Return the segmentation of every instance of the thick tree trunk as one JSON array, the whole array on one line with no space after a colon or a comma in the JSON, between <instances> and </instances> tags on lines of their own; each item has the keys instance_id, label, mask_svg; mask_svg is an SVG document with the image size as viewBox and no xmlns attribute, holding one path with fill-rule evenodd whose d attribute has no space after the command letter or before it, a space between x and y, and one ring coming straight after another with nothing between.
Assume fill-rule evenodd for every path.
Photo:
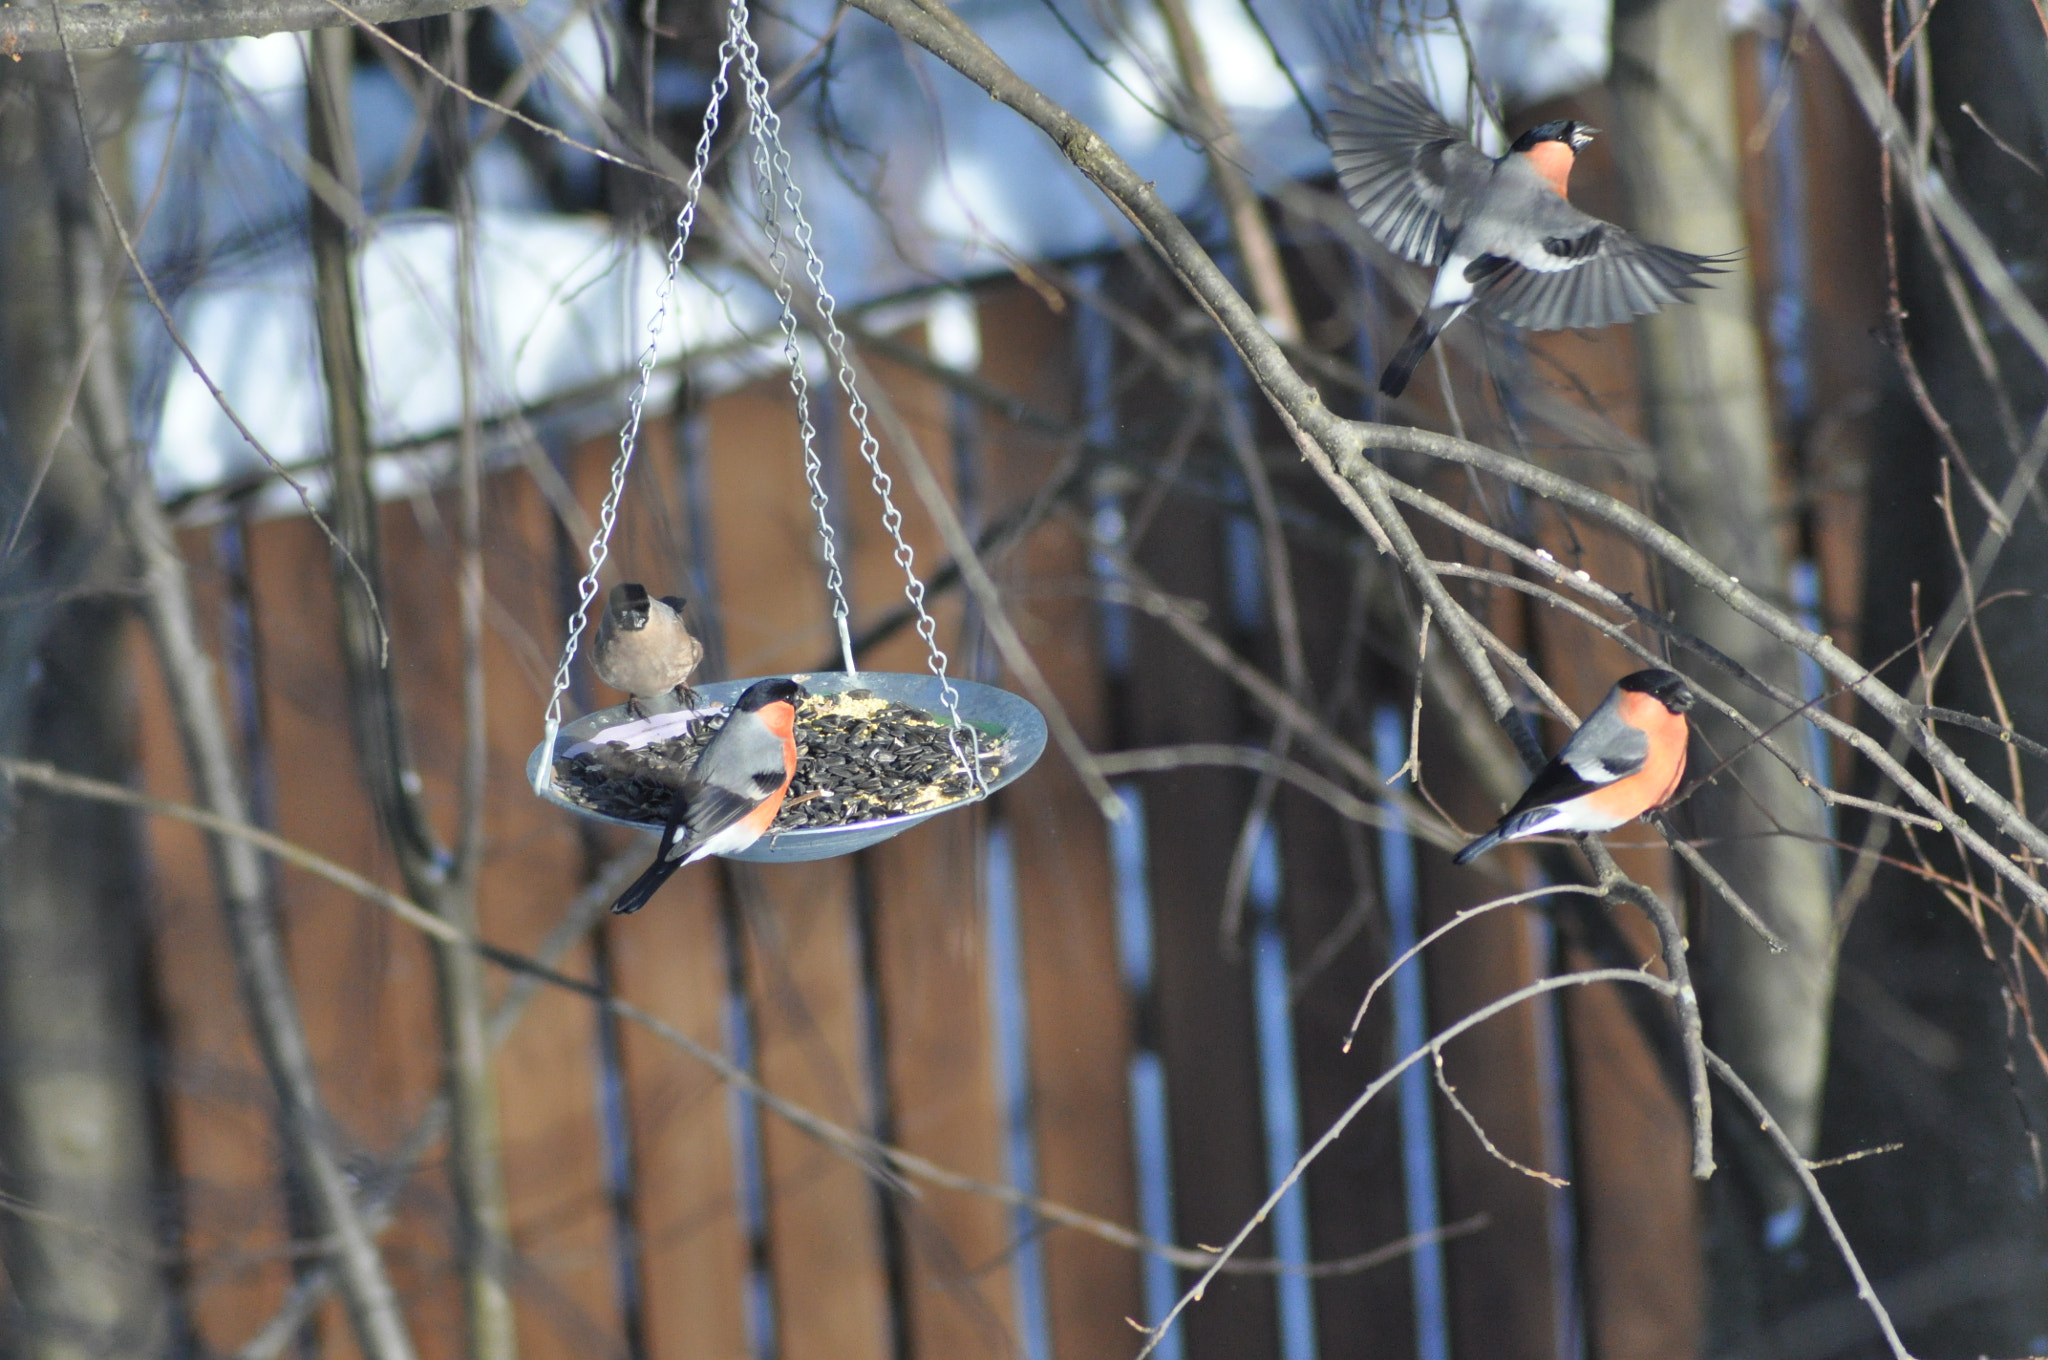
<instances>
[{"instance_id":1,"label":"thick tree trunk","mask_svg":"<svg viewBox=\"0 0 2048 1360\"><path fill-rule=\"evenodd\" d=\"M1710 839L1709 860L1790 946L1776 955L1717 900L1705 896L1692 934L1702 953L1701 986L1710 1042L1756 1090L1798 1147L1810 1153L1817 1137L1833 986L1831 927L1832 881L1821 806L1776 759L1753 749L1689 802L1690 829ZM1716 564L1766 595L1784 595L1788 584L1788 522L1775 465L1765 372L1747 261L1738 257L1690 303L1635 324L1644 402L1667 520ZM1741 250L1745 243L1738 178L1738 133L1730 44L1720 0L1639 0L1617 4L1614 25L1614 135L1637 231L1658 243L1712 255ZM1797 658L1703 591L1680 584L1673 593L1679 622L1787 693L1801 689ZM1756 1211L1790 1228L1801 1204L1798 1184L1772 1154L1736 1162L1757 1193ZM1785 718L1783 709L1737 685L1719 689L1762 728ZM1722 756L1741 749L1744 737L1730 725L1696 709L1700 734ZM1723 1304L1730 1268L1757 1246L1754 1236L1714 1269ZM1696 741L1695 774L1718 759ZM1715 1308L1721 1326L1733 1322L1726 1308Z\"/></svg>"},{"instance_id":2,"label":"thick tree trunk","mask_svg":"<svg viewBox=\"0 0 2048 1360\"><path fill-rule=\"evenodd\" d=\"M159 1173L144 1004L147 929L136 822L119 809L20 790L9 796L0 833L0 1190L12 1199L0 1216L0 1241L13 1294L0 1335L0 1351L27 1360L163 1354L171 1334L158 1202ZM45 58L16 67L0 117L0 153L6 165L0 227L0 597L0 751L108 780L126 779L133 759L126 605L115 594L125 561L92 445L125 432L121 310L100 314L110 291L91 210L79 195L78 128L62 63ZM81 67L100 107L126 107L133 63L120 59ZM80 384L80 344L93 347Z\"/></svg>"}]
</instances>

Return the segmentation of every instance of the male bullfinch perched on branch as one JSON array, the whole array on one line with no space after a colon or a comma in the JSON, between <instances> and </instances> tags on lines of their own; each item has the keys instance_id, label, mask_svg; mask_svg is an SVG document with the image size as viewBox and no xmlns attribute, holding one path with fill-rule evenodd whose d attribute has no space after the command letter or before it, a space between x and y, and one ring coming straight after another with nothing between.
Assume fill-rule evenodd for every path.
<instances>
[{"instance_id":1,"label":"male bullfinch perched on branch","mask_svg":"<svg viewBox=\"0 0 2048 1360\"><path fill-rule=\"evenodd\" d=\"M1686 767L1689 726L1686 716L1696 698L1679 675L1663 669L1645 669L1622 678L1537 775L1525 793L1492 830L1458 851L1452 862L1463 865L1500 843L1551 832L1604 832L1623 825L1663 805L1676 792Z\"/></svg>"},{"instance_id":2,"label":"male bullfinch perched on branch","mask_svg":"<svg viewBox=\"0 0 2048 1360\"><path fill-rule=\"evenodd\" d=\"M651 598L641 584L628 582L613 586L608 595L605 611L599 621L593 653L593 665L601 681L628 694L628 711L635 717L644 716L643 701L678 694L694 706L696 696L687 683L703 657L703 644L690 633L680 614L687 601L677 597Z\"/></svg>"},{"instance_id":3,"label":"male bullfinch perched on branch","mask_svg":"<svg viewBox=\"0 0 2048 1360\"><path fill-rule=\"evenodd\" d=\"M623 915L639 910L679 867L707 856L732 854L747 848L766 832L782 806L797 765L797 746L794 736L796 705L807 693L791 679L770 679L757 682L740 695L725 723L706 746L675 796L655 861L613 904L612 912Z\"/></svg>"},{"instance_id":4,"label":"male bullfinch perched on branch","mask_svg":"<svg viewBox=\"0 0 2048 1360\"><path fill-rule=\"evenodd\" d=\"M1598 130L1572 120L1549 121L1522 134L1499 160L1488 157L1440 115L1417 86L1397 79L1359 89L1335 87L1329 139L1338 180L1362 224L1388 249L1409 260L1438 268L1429 301L1379 382L1383 393L1398 397L1437 335L1477 300L1508 323L1538 330L1606 326L1658 310L1699 286L1724 260L1651 244L1570 205L1565 192L1576 157Z\"/></svg>"}]
</instances>

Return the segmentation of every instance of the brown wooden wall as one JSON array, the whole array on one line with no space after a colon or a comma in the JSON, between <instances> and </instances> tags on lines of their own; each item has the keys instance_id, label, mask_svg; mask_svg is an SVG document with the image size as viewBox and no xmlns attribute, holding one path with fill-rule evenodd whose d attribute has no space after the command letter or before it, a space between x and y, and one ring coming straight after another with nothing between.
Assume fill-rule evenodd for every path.
<instances>
[{"instance_id":1,"label":"brown wooden wall","mask_svg":"<svg viewBox=\"0 0 2048 1360\"><path fill-rule=\"evenodd\" d=\"M1032 1151L1044 1197L1128 1226L1140 1213L1129 1079L1134 1051L1165 1064L1175 1238L1184 1247L1227 1239L1269 1188L1250 964L1217 938L1222 885L1255 782L1244 770L1188 769L1125 780L1143 806L1155 975L1149 997L1129 996L1120 964L1110 832L1069 763L1051 748L1034 772L988 805L946 815L860 856L792 866L692 865L637 917L606 921L561 964L718 1049L746 1038L759 1080L788 1099L980 1181L1005 1181L1005 1115L996 1067L986 872L989 828L1004 825L1015 864ZM763 1109L749 1123L715 1073L628 1024L611 1041L586 999L543 990L497 1057L523 1353L698 1360L884 1360L1023 1355L1014 1215L988 1197L928 1187L907 1195ZM1566 1356L1576 1331L1601 1360L1668 1360L1697 1350L1703 1294L1684 1116L1646 1027L1609 989L1512 1014L1451 1046L1446 1074L1503 1153L1573 1178L1561 1191L1492 1159L1441 1096L1432 1097L1442 1218L1474 1227L1444 1249L1451 1346L1458 1358ZM194 1328L209 1351L232 1353L271 1316L307 1254L198 834L161 819L149 825L169 1118ZM715 597L728 675L802 671L834 651L786 386L773 377L705 403L690 430L650 423L614 544L616 576L683 591L694 564ZM318 531L298 518L196 527L183 539L222 655L221 694L242 722L264 823L311 849L399 886L357 775L341 687L332 567ZM524 472L487 481L491 796L481 926L494 943L533 952L599 865L634 842L538 803L521 780L560 644L572 545ZM415 933L341 890L281 867L274 890L337 1141L365 1172L382 1165L430 1105L438 1077L431 961ZM1022 635L1091 750L1268 740L1271 723L1162 624L1136 618L1129 666L1107 667L1082 495L993 565ZM1301 1129L1313 1139L1395 1055L1384 1002L1348 1054L1339 1045L1363 986L1389 956L1378 836L1291 787L1278 795L1279 921L1291 964L1322 960L1290 1006ZM448 496L385 505L386 612L414 750L445 834L461 731ZM1313 697L1348 740L1369 752L1376 705L1407 709L1409 636L1362 647L1351 629L1375 564L1313 533L1290 546ZM1304 1179L1311 1257L1324 1262L1372 1250L1408 1232L1395 1100L1372 1106ZM1075 1360L1134 1353L1145 1304L1136 1254L1069 1228L1037 1235L1050 1355ZM1192 482L1168 481L1134 557L1251 659L1276 670L1270 623L1231 622L1228 505ZM1549 971L1590 962L1583 937L1533 914L1500 913L1454 936L1422 964L1434 1026ZM437 1147L406 1187L383 1244L423 1356L460 1353L449 1190ZM1083 417L1073 318L1010 286L981 296L986 381L1064 419ZM1408 1263L1315 1282L1316 1347L1322 1360L1414 1355L1415 1297ZM1522 599L1470 597L1582 714L1629 662L1572 621ZM900 581L848 429L839 430L839 520L856 632L900 601ZM1268 1277L1226 1275L1189 1314L1181 1337L1190 1360L1279 1356L1279 1292ZM1027 502L1072 447L979 412L980 519ZM1584 379L1583 398L1630 431L1633 364L1625 331L1544 340L1537 352ZM1853 597L1855 498L1840 486L1854 448L1829 443L1813 510L1831 610ZM1483 878L1419 847L1421 930L1490 894L1532 882L1529 861L1497 855ZM168 798L189 794L153 659L139 631L142 783ZM945 479L955 467L950 396L931 378L883 364L878 375ZM1653 593L1633 554L1585 526L1538 519L1534 537L1617 586ZM1460 771L1435 713L1422 727L1427 791L1469 828L1498 810ZM1173 393L1123 390L1111 418L1137 464ZM559 455L586 512L596 508L614 446L604 438ZM959 675L983 645L952 592L933 606ZM927 574L945 559L928 516L899 476L907 533ZM1326 511L1328 497L1283 453L1268 460L1283 497ZM916 637L903 630L861 657L873 669L922 670ZM314 1354L354 1354L345 1317L330 1300L309 1334ZM1854 376L1832 362L1822 380L1853 425ZM1662 850L1626 851L1631 871L1669 888ZM1807 105L1838 141L1841 98L1809 90ZM1610 459L1603 486L1650 506L1647 490ZM1462 475L1428 483L1446 499L1485 514ZM708 541L691 542L685 489L694 476ZM1655 952L1642 922L1616 921L1627 948ZM1504 569L1443 536L1430 550ZM625 1115L606 1133L608 1080ZM758 1206L742 1189L747 1165L760 1168ZM614 698L584 677L579 702Z\"/></svg>"},{"instance_id":2,"label":"brown wooden wall","mask_svg":"<svg viewBox=\"0 0 2048 1360\"><path fill-rule=\"evenodd\" d=\"M1123 991L1106 828L1070 766L1050 750L1035 773L989 806L947 815L861 856L793 866L692 865L648 912L600 927L610 987L710 1046L730 1046L741 1007L762 1082L813 1110L984 1182L1005 1180L1003 1116L994 1064L982 853L991 820L1007 825L1016 865L1035 1155L1041 1194L1123 1224L1137 1218L1127 1072L1134 1042L1151 1045L1166 1062L1176 1235L1182 1244L1222 1241L1268 1189L1248 965L1217 943L1219 891L1254 781L1241 770L1143 776L1157 992L1142 1014ZM750 1270L768 1282L776 1353L790 1360L1019 1354L1011 1212L987 1198L950 1191L888 1192L848 1159L761 1111L762 1223L748 1232L732 1094L704 1067L632 1025L618 1040L632 1183L607 1183L599 1023L586 1000L544 991L498 1057L522 1344L529 1356L748 1357ZM161 821L150 826L175 1144L197 1329L209 1349L232 1351L276 1309L292 1278L295 1231L267 1089L247 1034L199 840ZM830 653L831 634L785 390L773 379L707 403L702 431L713 543L687 542L681 458L669 427L650 426L615 545L620 573L676 589L700 549L714 574L731 674L800 670ZM320 853L398 884L358 781L344 711L327 545L303 519L192 529L185 542L220 639L246 609L255 708L246 717L270 826ZM522 473L488 481L492 776L482 926L493 942L534 951L595 865L630 841L539 804L520 782L561 631L564 547L545 504ZM430 959L414 933L339 890L283 868L275 892L338 1140L367 1169L389 1155L433 1099L437 1067ZM1143 620L1128 674L1104 674L1083 517L1059 513L999 565L1010 608L1068 712L1093 748L1263 739L1264 726L1230 682ZM1550 1355L1559 1306L1548 1189L1500 1167L1439 1107L1444 1216L1489 1224L1448 1249L1457 1353ZM1686 1194L1679 1123L1654 1073L1606 1051L1629 1033L1590 999L1567 1014L1579 1100L1655 1112L1636 1134L1572 1114L1595 1189L1578 1191L1589 1259L1641 1250L1641 1204ZM445 828L460 726L446 501L386 505L387 609L411 738ZM1295 1004L1295 1045L1305 1131L1316 1134L1391 1055L1379 1019L1348 1057L1336 1048L1365 979L1385 960L1382 928L1359 931ZM1406 1233L1392 1101L1366 1117L1307 1179L1314 1256L1366 1252ZM1047 1328L1057 1357L1135 1351L1140 1262L1126 1249L1055 1228L1042 1241ZM1280 799L1288 947L1306 957L1376 884L1372 845L1359 857L1322 807L1291 791ZM451 1272L451 1204L437 1149L406 1190L384 1245L423 1355L457 1354L461 1307ZM1541 1163L1543 1122L1527 1018L1507 1020L1452 1050L1452 1078L1505 1150ZM1075 405L1069 324L1019 288L985 299L986 378L1055 412ZM1409 1273L1401 1261L1315 1286L1323 1357L1412 1353ZM1139 550L1155 577L1225 613L1224 510L1200 497L1171 493ZM1522 919L1503 917L1428 963L1437 1023L1548 968ZM1185 1324L1189 1357L1278 1354L1271 1279L1226 1277ZM900 597L847 432L842 548L858 628ZM1064 450L983 416L983 515L997 515L1035 493ZM1295 563L1317 676L1331 674L1353 568L1304 550ZM882 377L941 470L952 466L946 395L930 380L885 367ZM162 686L144 678L142 734L148 788L186 795ZM1607 1188L1604 1169L1641 1160L1596 1138L1671 1138L1674 1173ZM1425 865L1426 927L1486 890L1431 855ZM612 450L601 440L574 452L570 481L594 508ZM917 639L904 631L862 659L875 669L921 669ZM909 535L926 567L943 557L927 517L899 482ZM352 1354L346 1319L331 1301L315 1323L320 1354ZM637 1241L640 1302L631 1326L620 1285L622 1227ZM942 638L964 662L957 594L938 602ZM592 940L564 959L567 972L592 977ZM239 693L233 656L220 677L231 706ZM1602 1354L1671 1354L1619 1344Z\"/></svg>"}]
</instances>

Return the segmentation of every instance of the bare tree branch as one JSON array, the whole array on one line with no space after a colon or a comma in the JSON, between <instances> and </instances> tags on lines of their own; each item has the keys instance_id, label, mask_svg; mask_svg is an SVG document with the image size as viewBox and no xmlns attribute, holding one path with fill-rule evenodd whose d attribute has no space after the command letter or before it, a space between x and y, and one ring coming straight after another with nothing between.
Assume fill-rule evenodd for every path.
<instances>
[{"instance_id":1,"label":"bare tree branch","mask_svg":"<svg viewBox=\"0 0 2048 1360\"><path fill-rule=\"evenodd\" d=\"M0 6L0 57L18 57L21 53L60 50L66 39L73 50L102 49L166 42L184 42L346 26L355 21L323 0L171 0L47 0L41 5ZM428 17L481 6L493 0L366 0L354 7L355 13L371 23L381 24ZM62 38L50 10L61 4Z\"/></svg>"},{"instance_id":2,"label":"bare tree branch","mask_svg":"<svg viewBox=\"0 0 2048 1360\"><path fill-rule=\"evenodd\" d=\"M465 758L458 780L463 796L461 842L453 855L438 844L414 771L395 674L371 627L373 594L382 576L376 499L371 488L366 376L359 333L353 251L346 221L315 193L310 213L317 330L326 381L336 529L361 567L360 577L339 570L341 648L352 727L364 781L409 892L465 937L476 933L476 882L480 871L483 721L476 645L481 642L481 559L471 540L476 514L473 412L464 401L464 536L457 591L465 626ZM483 971L471 950L447 943L434 949L444 1075L453 1114L450 1172L459 1216L457 1238L472 1356L480 1360L512 1360L516 1347L510 1291L510 1211L500 1166L496 1092L485 1037L486 1004ZM359 191L351 122L346 112L354 39L348 29L326 29L309 44L306 120L308 152L352 197ZM466 371L472 356L463 351L458 361Z\"/></svg>"}]
</instances>

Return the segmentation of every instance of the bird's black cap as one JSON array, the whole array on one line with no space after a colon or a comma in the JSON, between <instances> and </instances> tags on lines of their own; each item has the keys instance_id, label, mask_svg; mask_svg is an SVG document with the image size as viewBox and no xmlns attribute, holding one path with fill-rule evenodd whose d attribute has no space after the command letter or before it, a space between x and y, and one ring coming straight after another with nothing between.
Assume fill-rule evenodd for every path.
<instances>
[{"instance_id":1,"label":"bird's black cap","mask_svg":"<svg viewBox=\"0 0 2048 1360\"><path fill-rule=\"evenodd\" d=\"M1659 699L1673 714L1684 714L1694 706L1696 698L1681 676L1668 670L1653 668L1631 673L1617 682L1617 688L1624 691L1647 694Z\"/></svg>"},{"instance_id":2,"label":"bird's black cap","mask_svg":"<svg viewBox=\"0 0 2048 1360\"><path fill-rule=\"evenodd\" d=\"M650 607L648 594L643 585L631 581L613 586L607 596L607 611L615 625L631 630L636 630L645 626L648 620Z\"/></svg>"},{"instance_id":3,"label":"bird's black cap","mask_svg":"<svg viewBox=\"0 0 2048 1360\"><path fill-rule=\"evenodd\" d=\"M1571 119L1559 119L1540 124L1523 133L1510 147L1511 152L1526 153L1542 142L1555 141L1565 143L1576 153L1591 142L1599 130L1589 125Z\"/></svg>"},{"instance_id":4,"label":"bird's black cap","mask_svg":"<svg viewBox=\"0 0 2048 1360\"><path fill-rule=\"evenodd\" d=\"M786 678L771 678L756 682L741 694L732 707L733 713L754 712L772 703L785 702L795 705L807 695L807 691L794 681Z\"/></svg>"}]
</instances>

